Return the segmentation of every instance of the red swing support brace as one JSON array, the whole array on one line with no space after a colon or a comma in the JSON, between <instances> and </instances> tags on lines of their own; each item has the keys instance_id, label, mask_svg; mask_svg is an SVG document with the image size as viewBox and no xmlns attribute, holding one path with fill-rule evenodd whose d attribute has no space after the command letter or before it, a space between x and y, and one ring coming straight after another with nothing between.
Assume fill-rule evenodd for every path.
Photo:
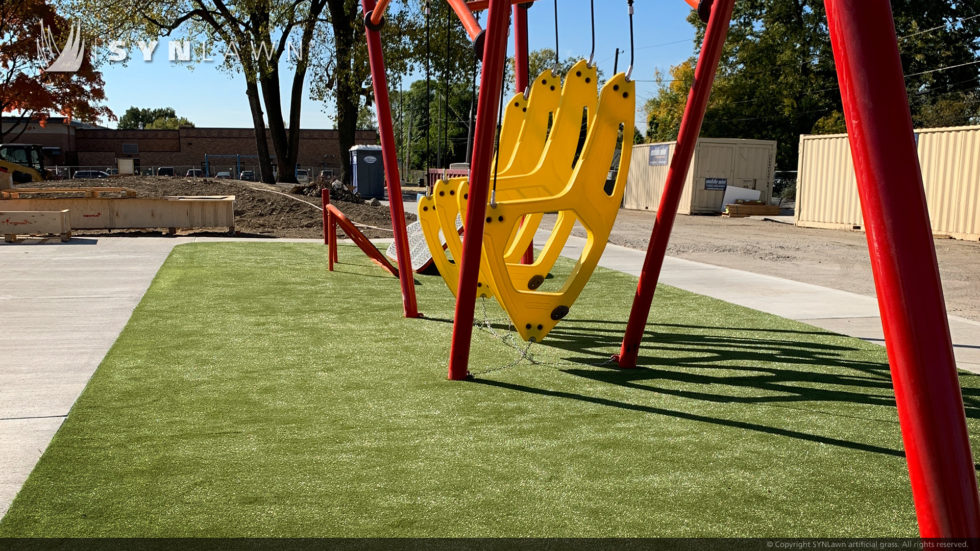
<instances>
[{"instance_id":1,"label":"red swing support brace","mask_svg":"<svg viewBox=\"0 0 980 551\"><path fill-rule=\"evenodd\" d=\"M468 361L470 349L484 228L493 147L507 46L507 31L509 27L510 0L490 0L483 63L479 93L471 170L468 206L465 219L466 230L463 240L463 252L460 264L459 279L448 374L449 380L465 380L468 375Z\"/></svg>"},{"instance_id":2,"label":"red swing support brace","mask_svg":"<svg viewBox=\"0 0 980 551\"><path fill-rule=\"evenodd\" d=\"M377 26L365 25L365 29L375 102L390 209L394 231L398 266L402 269L398 270L402 293L404 316L408 318L419 317L417 305L405 219L400 177L397 158L397 145L395 141L380 32ZM376 6L376 0L362 0L362 7L365 14L371 13Z\"/></svg>"},{"instance_id":3,"label":"red swing support brace","mask_svg":"<svg viewBox=\"0 0 980 551\"><path fill-rule=\"evenodd\" d=\"M825 0L826 11L854 165L901 428L903 436L920 533L923 538L980 538L980 500L938 267L891 8L888 0Z\"/></svg>"}]
</instances>

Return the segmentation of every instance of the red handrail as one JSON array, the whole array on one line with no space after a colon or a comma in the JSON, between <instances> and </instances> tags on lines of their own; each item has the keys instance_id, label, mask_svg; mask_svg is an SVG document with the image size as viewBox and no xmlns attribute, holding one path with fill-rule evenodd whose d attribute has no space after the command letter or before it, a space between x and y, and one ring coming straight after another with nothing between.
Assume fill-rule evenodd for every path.
<instances>
[{"instance_id":1,"label":"red handrail","mask_svg":"<svg viewBox=\"0 0 980 551\"><path fill-rule=\"evenodd\" d=\"M332 224L339 225L346 235L372 260L396 277L398 277L398 270L344 214L332 204L324 203L325 209L328 214ZM333 271L333 261L336 257L337 246L336 239L336 230L331 228L328 233L330 245L329 256L330 262L329 270Z\"/></svg>"}]
</instances>

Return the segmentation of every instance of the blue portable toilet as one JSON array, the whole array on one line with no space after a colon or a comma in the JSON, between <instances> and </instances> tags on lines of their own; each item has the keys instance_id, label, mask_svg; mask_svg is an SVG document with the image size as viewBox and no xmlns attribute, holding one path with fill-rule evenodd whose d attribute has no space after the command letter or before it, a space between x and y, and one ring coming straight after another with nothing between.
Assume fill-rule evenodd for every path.
<instances>
[{"instance_id":1,"label":"blue portable toilet","mask_svg":"<svg viewBox=\"0 0 980 551\"><path fill-rule=\"evenodd\" d=\"M385 195L385 178L381 147L377 145L357 145L350 148L352 172L352 179L355 191L365 198L374 198L383 199Z\"/></svg>"}]
</instances>

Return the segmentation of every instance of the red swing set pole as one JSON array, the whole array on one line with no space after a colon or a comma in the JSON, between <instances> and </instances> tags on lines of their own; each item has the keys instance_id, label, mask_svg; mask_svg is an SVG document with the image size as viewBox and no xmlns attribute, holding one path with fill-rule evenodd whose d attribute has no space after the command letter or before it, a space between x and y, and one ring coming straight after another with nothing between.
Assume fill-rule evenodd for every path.
<instances>
[{"instance_id":1,"label":"red swing set pole","mask_svg":"<svg viewBox=\"0 0 980 551\"><path fill-rule=\"evenodd\" d=\"M394 138L391 111L379 25L365 24L365 29L375 102L390 209L394 231L398 266L398 273L402 292L404 315L408 318L419 318L414 285L414 280L407 234L397 157L397 144ZM364 14L370 14L376 8L376 0L361 0Z\"/></svg>"},{"instance_id":2,"label":"red swing set pole","mask_svg":"<svg viewBox=\"0 0 980 551\"><path fill-rule=\"evenodd\" d=\"M468 375L468 363L472 333L483 237L493 147L507 47L507 33L509 25L510 0L490 0L485 44L477 110L473 155L469 183L469 195L465 223L466 231L464 235L448 373L449 380L465 380Z\"/></svg>"},{"instance_id":3,"label":"red swing set pole","mask_svg":"<svg viewBox=\"0 0 980 551\"><path fill-rule=\"evenodd\" d=\"M867 239L920 533L923 538L980 538L980 500L936 257L891 8L888 0L825 0L826 11L864 219Z\"/></svg>"},{"instance_id":4,"label":"red swing set pole","mask_svg":"<svg viewBox=\"0 0 980 551\"><path fill-rule=\"evenodd\" d=\"M668 242L703 120L713 82L729 27L734 0L715 0L712 9L698 61L695 69L694 84L689 94L662 197L656 215L656 219L646 254L620 352L614 358L622 368L634 368L656 287L658 283Z\"/></svg>"}]
</instances>

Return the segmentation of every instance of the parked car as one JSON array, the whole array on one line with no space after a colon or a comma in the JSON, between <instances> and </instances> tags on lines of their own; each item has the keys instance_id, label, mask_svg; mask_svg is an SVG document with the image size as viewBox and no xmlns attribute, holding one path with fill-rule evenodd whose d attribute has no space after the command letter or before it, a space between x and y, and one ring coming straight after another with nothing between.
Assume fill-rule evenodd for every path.
<instances>
[{"instance_id":1,"label":"parked car","mask_svg":"<svg viewBox=\"0 0 980 551\"><path fill-rule=\"evenodd\" d=\"M300 184L310 184L310 174L309 170L305 169L297 169L296 174L297 182Z\"/></svg>"},{"instance_id":2,"label":"parked car","mask_svg":"<svg viewBox=\"0 0 980 551\"><path fill-rule=\"evenodd\" d=\"M114 175L118 175L119 173L117 168L108 168L103 171L110 176Z\"/></svg>"},{"instance_id":3,"label":"parked car","mask_svg":"<svg viewBox=\"0 0 980 551\"><path fill-rule=\"evenodd\" d=\"M108 178L109 176L106 172L97 170L77 170L72 177L74 179L89 179Z\"/></svg>"},{"instance_id":4,"label":"parked car","mask_svg":"<svg viewBox=\"0 0 980 551\"><path fill-rule=\"evenodd\" d=\"M159 167L157 171L157 176L164 176L175 177L175 171L174 167Z\"/></svg>"},{"instance_id":5,"label":"parked car","mask_svg":"<svg viewBox=\"0 0 980 551\"><path fill-rule=\"evenodd\" d=\"M240 173L239 179L243 181L255 181L255 176L254 171L250 170L245 170Z\"/></svg>"},{"instance_id":6,"label":"parked car","mask_svg":"<svg viewBox=\"0 0 980 551\"><path fill-rule=\"evenodd\" d=\"M196 178L203 177L203 170L199 169L190 169L186 171L185 177L191 177Z\"/></svg>"},{"instance_id":7,"label":"parked car","mask_svg":"<svg viewBox=\"0 0 980 551\"><path fill-rule=\"evenodd\" d=\"M227 171L220 171L222 172L219 172L215 175L215 179L232 179L231 172Z\"/></svg>"}]
</instances>

